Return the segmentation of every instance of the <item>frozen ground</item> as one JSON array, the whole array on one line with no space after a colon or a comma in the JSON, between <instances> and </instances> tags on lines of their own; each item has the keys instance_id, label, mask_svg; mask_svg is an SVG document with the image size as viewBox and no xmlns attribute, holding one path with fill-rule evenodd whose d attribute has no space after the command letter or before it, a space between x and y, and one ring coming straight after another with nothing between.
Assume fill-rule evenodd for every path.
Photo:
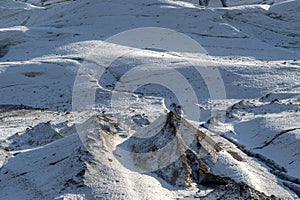
<instances>
[{"instance_id":1,"label":"frozen ground","mask_svg":"<svg viewBox=\"0 0 300 200\"><path fill-rule=\"evenodd\" d=\"M208 199L257 198L264 199L272 195L284 199L298 199L300 194L300 57L300 2L296 0L227 0L230 7L222 9L220 1L211 0L209 8L198 7L197 1L145 0L112 1L104 0L69 1L65 0L0 0L0 199L184 199L199 198ZM185 52L181 49L169 51L149 47L141 49L139 45L152 35L139 35L134 43L110 37L124 31L145 27L159 27L174 30L190 37L204 47L222 79L226 95L219 99L211 98L208 87L216 88L220 80L210 80L213 85L208 86L206 77L198 76L190 64L205 62L201 53ZM195 95L197 102L188 102L187 107L183 107L182 119L168 117L172 102L179 103L171 91L153 84L140 87L133 95L123 84L149 83L154 80L174 81L173 89L185 87L186 82L180 82L180 76L168 72L171 66L185 76L195 93L183 89L179 96ZM146 169L153 168L169 156L164 153L151 163L138 155L119 152L120 146L132 152L155 151L168 142L171 136L178 139L173 152L180 151L180 158L169 166L149 173ZM223 150L205 152L209 155L200 160L201 148L214 143ZM104 72L104 77L94 77L95 71L80 71L88 63ZM205 177L214 177L215 182L204 181L195 175L198 168ZM200 119L195 119L186 114L200 108ZM195 127L205 134L205 140L199 140ZM115 58L108 69L103 63L111 58ZM137 67L134 76L127 75L126 71ZM183 135L198 138L189 143ZM115 97L114 108L109 105L111 96ZM144 140L138 138L145 135L157 135ZM93 99L96 106L89 104L89 97ZM88 96L90 91L95 92L96 96ZM205 171L206 165L211 171Z\"/></svg>"}]
</instances>

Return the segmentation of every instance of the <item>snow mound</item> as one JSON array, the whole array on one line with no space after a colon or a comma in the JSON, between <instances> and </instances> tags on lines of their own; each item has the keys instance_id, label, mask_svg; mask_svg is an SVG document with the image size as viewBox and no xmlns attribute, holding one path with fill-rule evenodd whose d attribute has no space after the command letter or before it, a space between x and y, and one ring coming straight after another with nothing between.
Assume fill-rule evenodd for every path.
<instances>
[{"instance_id":1,"label":"snow mound","mask_svg":"<svg viewBox=\"0 0 300 200\"><path fill-rule=\"evenodd\" d=\"M74 194L85 194L86 198L92 193L88 186L85 185L84 180L84 176L87 170L86 162L90 161L92 157L87 153L79 139L75 134L66 138L54 142L44 147L25 152L20 153L17 155L10 157L2 167L0 173L0 180L1 198L6 199L54 199L65 194L73 193Z\"/></svg>"},{"instance_id":2,"label":"snow mound","mask_svg":"<svg viewBox=\"0 0 300 200\"><path fill-rule=\"evenodd\" d=\"M49 122L47 123L43 123L39 124L31 129L26 130L26 132L21 135L18 134L18 133L8 138L6 139L12 142L10 144L7 148L10 151L22 150L27 149L33 148L45 145L62 138L62 136L52 128L51 124Z\"/></svg>"}]
</instances>

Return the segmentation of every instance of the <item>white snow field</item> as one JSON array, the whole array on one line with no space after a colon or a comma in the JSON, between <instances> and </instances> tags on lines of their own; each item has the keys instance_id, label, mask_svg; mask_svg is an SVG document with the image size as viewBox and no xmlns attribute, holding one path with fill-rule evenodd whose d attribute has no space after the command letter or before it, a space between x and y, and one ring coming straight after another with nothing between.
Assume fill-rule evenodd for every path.
<instances>
[{"instance_id":1,"label":"white snow field","mask_svg":"<svg viewBox=\"0 0 300 200\"><path fill-rule=\"evenodd\" d=\"M227 0L229 8L223 8L219 0L211 0L208 8L200 7L197 0L131 0L123 1L101 0L0 0L0 200L66 199L154 199L300 199L300 0Z\"/></svg>"}]
</instances>

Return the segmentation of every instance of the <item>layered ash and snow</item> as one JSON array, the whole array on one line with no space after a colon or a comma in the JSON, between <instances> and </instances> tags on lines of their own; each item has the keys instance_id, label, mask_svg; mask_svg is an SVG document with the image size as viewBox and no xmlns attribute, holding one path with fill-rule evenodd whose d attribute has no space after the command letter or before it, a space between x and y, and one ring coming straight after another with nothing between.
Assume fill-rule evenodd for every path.
<instances>
[{"instance_id":1,"label":"layered ash and snow","mask_svg":"<svg viewBox=\"0 0 300 200\"><path fill-rule=\"evenodd\" d=\"M229 8L222 8L220 1L211 1L208 8L199 7L196 1L148 0L109 1L105 0L70 1L64 0L1 0L0 6L0 199L185 199L197 198L210 199L256 198L261 199L273 198L296 199L300 196L300 81L300 53L299 0L288 0L263 1L257 0L228 0ZM177 52L166 52L149 48L141 49L109 43L106 39L123 31L143 27L160 27L175 30L192 38L204 47L220 73L224 83L226 99L211 99L206 88L206 84L189 69L188 60L180 66L175 64L182 60L175 56ZM151 62L150 70L165 69L162 63L171 64L188 77L200 100L191 106L201 109L201 118L197 121L191 121L184 115L175 117L169 110L172 102L178 103L169 91L155 85L142 88L135 94L117 91L129 100L116 102L119 109L110 110L109 99L113 89L112 84L118 81L117 75L123 70ZM87 79L84 88L96 88L96 109L86 110L89 116L81 121L72 106L73 87L78 71L87 57L98 45L106 45L105 52L96 52L99 56L118 57L103 78L97 81ZM176 158L168 165L160 167L167 157L168 150L154 157L147 153L146 157L139 153L155 152L170 144L170 140L175 143L168 149ZM120 49L133 49L138 53L119 57ZM221 117L210 112L216 108L223 110L225 115Z\"/></svg>"}]
</instances>

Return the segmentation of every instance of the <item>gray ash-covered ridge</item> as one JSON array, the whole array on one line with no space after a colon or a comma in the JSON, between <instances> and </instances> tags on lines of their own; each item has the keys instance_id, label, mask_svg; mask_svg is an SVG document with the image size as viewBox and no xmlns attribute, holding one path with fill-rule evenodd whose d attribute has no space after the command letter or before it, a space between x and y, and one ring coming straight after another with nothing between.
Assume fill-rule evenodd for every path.
<instances>
[{"instance_id":1,"label":"gray ash-covered ridge","mask_svg":"<svg viewBox=\"0 0 300 200\"><path fill-rule=\"evenodd\" d=\"M255 199L271 199L276 197L269 197L244 183L239 183L228 177L223 177L212 173L211 168L215 163L218 156L218 153L225 150L220 146L208 135L195 127L183 117L174 112L170 111L163 120L159 119L161 129L156 132L156 134L151 133L151 137L146 137L144 132L139 135L139 131L125 142L118 146L118 148L123 148L131 152L131 157L134 163L135 167L145 171L149 170L150 174L154 174L174 186L180 188L185 188L194 185L198 187L204 187L213 189L213 191L207 195L207 200L213 196L223 198L235 197ZM152 129L149 124L148 130L153 131L158 127L156 122ZM152 168L154 162L162 162L155 165L157 169ZM171 160L173 156L178 159ZM237 195L234 191L238 191ZM232 155L235 160L236 158Z\"/></svg>"}]
</instances>

